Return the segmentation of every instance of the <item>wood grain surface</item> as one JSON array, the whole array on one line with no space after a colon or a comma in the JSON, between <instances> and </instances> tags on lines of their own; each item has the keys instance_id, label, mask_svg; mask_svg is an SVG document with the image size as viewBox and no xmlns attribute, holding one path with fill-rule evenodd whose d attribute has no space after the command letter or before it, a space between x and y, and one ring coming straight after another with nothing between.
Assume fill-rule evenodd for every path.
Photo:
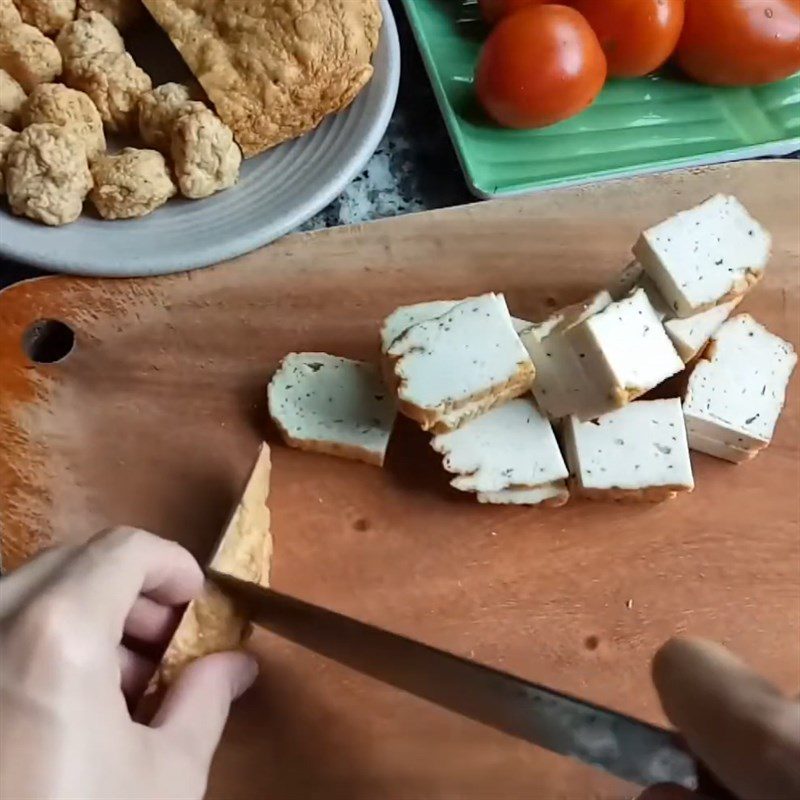
<instances>
[{"instance_id":1,"label":"wood grain surface","mask_svg":"<svg viewBox=\"0 0 800 800\"><path fill-rule=\"evenodd\" d=\"M200 558L206 556L262 437L274 444L271 502L275 542L274 585L278 589L650 720L663 721L648 677L649 659L662 640L679 631L703 634L727 643L786 689L797 689L800 678L799 394L795 375L773 445L753 462L738 467L696 454L696 492L667 504L643 507L574 502L554 510L480 506L452 491L426 436L405 420L396 427L385 470L285 448L267 419L265 386L280 357L289 350L321 350L355 358L376 358L379 320L400 303L503 290L515 315L533 318L588 294L625 265L638 230L717 191L734 192L774 234L774 255L765 279L742 306L776 333L800 345L800 163L762 161L656 176L431 213L310 235L296 235L215 269L164 278L118 282L55 278L18 285L0 295L0 518L4 564L13 568L45 544L82 540L102 526L120 522L141 526L182 541ZM467 721L259 632L251 643L264 667L257 686L237 705L214 767L209 795L220 800L304 798L619 798L632 796L630 786ZM76 349L61 363L41 366L26 359L20 342L32 321L62 319L76 331Z\"/></svg>"}]
</instances>

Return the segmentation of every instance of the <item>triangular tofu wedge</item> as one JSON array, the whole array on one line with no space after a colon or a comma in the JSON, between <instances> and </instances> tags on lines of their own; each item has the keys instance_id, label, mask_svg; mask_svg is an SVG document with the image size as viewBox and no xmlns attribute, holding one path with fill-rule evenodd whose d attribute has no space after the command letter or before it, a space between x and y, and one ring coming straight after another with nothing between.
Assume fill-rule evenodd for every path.
<instances>
[{"instance_id":1,"label":"triangular tofu wedge","mask_svg":"<svg viewBox=\"0 0 800 800\"><path fill-rule=\"evenodd\" d=\"M737 297L732 300L687 318L677 318L664 320L664 328L684 362L688 363L696 357L703 349L710 339L733 312L743 297Z\"/></svg>"},{"instance_id":2,"label":"triangular tofu wedge","mask_svg":"<svg viewBox=\"0 0 800 800\"><path fill-rule=\"evenodd\" d=\"M212 569L242 580L268 587L272 547L269 510L267 505L271 468L269 446L263 443L242 495L227 524L209 564ZM154 679L154 685L165 687L173 683L185 666L197 659L212 653L237 649L242 645L250 630L247 618L240 614L233 602L210 582L206 582L201 595L189 604L165 652Z\"/></svg>"}]
</instances>

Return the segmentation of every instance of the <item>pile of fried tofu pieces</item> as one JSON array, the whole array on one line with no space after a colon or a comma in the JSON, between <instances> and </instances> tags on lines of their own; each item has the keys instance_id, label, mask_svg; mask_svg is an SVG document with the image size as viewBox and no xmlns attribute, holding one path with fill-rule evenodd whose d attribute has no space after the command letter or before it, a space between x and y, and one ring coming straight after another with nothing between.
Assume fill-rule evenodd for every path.
<instances>
[{"instance_id":1,"label":"pile of fried tofu pieces","mask_svg":"<svg viewBox=\"0 0 800 800\"><path fill-rule=\"evenodd\" d=\"M438 300L398 308L382 322L380 366L320 353L291 353L284 358L268 389L270 413L288 445L382 465L397 411L432 433L431 446L440 453L454 489L473 494L481 503L559 506L573 494L592 499L662 501L694 488L690 449L735 463L749 460L770 443L797 358L792 347L746 314L731 316L742 299L762 278L770 256L771 237L734 196L717 195L644 231L633 248L634 260L610 286L536 324L512 317L502 294L490 293L461 300ZM666 380L687 370L683 397L641 399Z\"/></svg>"}]
</instances>

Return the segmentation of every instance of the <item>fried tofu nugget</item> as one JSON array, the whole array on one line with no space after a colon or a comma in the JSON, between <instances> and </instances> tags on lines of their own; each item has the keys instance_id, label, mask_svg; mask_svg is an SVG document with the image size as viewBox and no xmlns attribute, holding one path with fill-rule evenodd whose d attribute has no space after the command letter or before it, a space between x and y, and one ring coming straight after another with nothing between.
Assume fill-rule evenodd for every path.
<instances>
[{"instance_id":1,"label":"fried tofu nugget","mask_svg":"<svg viewBox=\"0 0 800 800\"><path fill-rule=\"evenodd\" d=\"M179 83L166 83L145 93L140 97L138 109L139 132L145 143L165 153L169 153L174 123L182 114L205 109L205 103L192 99L190 87Z\"/></svg>"},{"instance_id":2,"label":"fried tofu nugget","mask_svg":"<svg viewBox=\"0 0 800 800\"><path fill-rule=\"evenodd\" d=\"M51 36L59 32L62 27L75 17L77 4L75 0L15 0L23 22L24 22L37 28L45 34Z\"/></svg>"},{"instance_id":3,"label":"fried tofu nugget","mask_svg":"<svg viewBox=\"0 0 800 800\"><path fill-rule=\"evenodd\" d=\"M107 18L98 12L83 13L76 19L64 26L56 39L56 44L60 52L67 71L70 63L79 59L93 56L102 52L125 53L125 44L119 32Z\"/></svg>"},{"instance_id":4,"label":"fried tofu nugget","mask_svg":"<svg viewBox=\"0 0 800 800\"><path fill-rule=\"evenodd\" d=\"M144 16L144 8L141 0L78 0L79 8L83 11L98 12L107 18L120 30L125 30L131 27Z\"/></svg>"},{"instance_id":5,"label":"fried tofu nugget","mask_svg":"<svg viewBox=\"0 0 800 800\"><path fill-rule=\"evenodd\" d=\"M26 95L19 83L4 70L0 68L0 124L13 128L17 127L19 122L20 110L26 99Z\"/></svg>"},{"instance_id":6,"label":"fried tofu nugget","mask_svg":"<svg viewBox=\"0 0 800 800\"><path fill-rule=\"evenodd\" d=\"M0 0L0 27L14 27L23 23L18 10L12 0Z\"/></svg>"},{"instance_id":7,"label":"fried tofu nugget","mask_svg":"<svg viewBox=\"0 0 800 800\"><path fill-rule=\"evenodd\" d=\"M105 219L126 219L144 216L165 203L171 197L176 194L176 189L163 155L155 150L131 148L125 148L118 154L101 156L91 166L94 184L90 197L100 215Z\"/></svg>"},{"instance_id":8,"label":"fried tofu nugget","mask_svg":"<svg viewBox=\"0 0 800 800\"><path fill-rule=\"evenodd\" d=\"M62 67L61 56L55 44L37 28L26 24L22 24L12 27L0 26L0 67L18 82L26 92L30 92L37 83L51 82L61 73Z\"/></svg>"},{"instance_id":9,"label":"fried tofu nugget","mask_svg":"<svg viewBox=\"0 0 800 800\"><path fill-rule=\"evenodd\" d=\"M83 92L58 84L49 83L37 85L23 106L21 114L22 124L26 126L37 123L50 123L70 127L83 142L90 161L105 151L106 145L102 120L96 107L90 98Z\"/></svg>"},{"instance_id":10,"label":"fried tofu nugget","mask_svg":"<svg viewBox=\"0 0 800 800\"><path fill-rule=\"evenodd\" d=\"M84 147L78 137L67 127L46 123L38 123L30 126L15 137L6 155L5 174L6 190L11 208L14 213L55 226L72 222L80 216L84 200L92 185L92 179Z\"/></svg>"},{"instance_id":11,"label":"fried tofu nugget","mask_svg":"<svg viewBox=\"0 0 800 800\"><path fill-rule=\"evenodd\" d=\"M65 76L67 84L72 88L85 92L92 100L97 107L106 128L111 132L128 133L135 131L138 120L137 108L139 97L145 92L150 90L152 83L147 73L137 66L132 56L128 53L101 52L89 57L70 62Z\"/></svg>"},{"instance_id":12,"label":"fried tofu nugget","mask_svg":"<svg viewBox=\"0 0 800 800\"><path fill-rule=\"evenodd\" d=\"M231 131L213 112L205 108L181 115L175 123L172 137L171 150L175 172L180 190L185 197L197 199L209 196L216 192L233 186L238 179L242 156Z\"/></svg>"}]
</instances>

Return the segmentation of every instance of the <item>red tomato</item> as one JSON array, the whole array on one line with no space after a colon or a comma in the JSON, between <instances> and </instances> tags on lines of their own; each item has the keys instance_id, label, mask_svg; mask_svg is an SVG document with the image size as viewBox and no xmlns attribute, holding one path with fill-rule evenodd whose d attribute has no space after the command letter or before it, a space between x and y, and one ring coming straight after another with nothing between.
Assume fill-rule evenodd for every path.
<instances>
[{"instance_id":1,"label":"red tomato","mask_svg":"<svg viewBox=\"0 0 800 800\"><path fill-rule=\"evenodd\" d=\"M606 75L606 60L597 38L584 18L574 9L558 5L542 5L522 9L501 20L490 34L480 54L476 70L476 89L478 98L486 113L501 125L514 128L530 128L547 126L578 114L593 102L603 87Z\"/></svg>"},{"instance_id":2,"label":"red tomato","mask_svg":"<svg viewBox=\"0 0 800 800\"><path fill-rule=\"evenodd\" d=\"M684 0L569 0L568 4L584 15L595 32L607 58L609 76L626 78L642 76L660 67L671 55L679 39L684 19ZM724 4L726 0L703 0L715 3Z\"/></svg>"},{"instance_id":3,"label":"red tomato","mask_svg":"<svg viewBox=\"0 0 800 800\"><path fill-rule=\"evenodd\" d=\"M737 86L757 85L782 79L800 70L800 0L687 0L685 25L676 51L677 64L691 77L700 82L714 85Z\"/></svg>"},{"instance_id":4,"label":"red tomato","mask_svg":"<svg viewBox=\"0 0 800 800\"><path fill-rule=\"evenodd\" d=\"M527 6L540 5L549 1L547 0L479 0L479 4L482 15L488 24L492 25L502 17L506 16L513 12Z\"/></svg>"}]
</instances>

